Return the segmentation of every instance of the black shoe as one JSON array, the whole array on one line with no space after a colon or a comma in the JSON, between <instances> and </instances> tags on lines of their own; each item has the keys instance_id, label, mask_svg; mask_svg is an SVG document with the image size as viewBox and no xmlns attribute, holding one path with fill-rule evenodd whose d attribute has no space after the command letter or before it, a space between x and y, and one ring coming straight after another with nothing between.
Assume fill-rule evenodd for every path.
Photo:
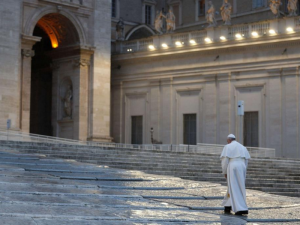
<instances>
[{"instance_id":1,"label":"black shoe","mask_svg":"<svg viewBox=\"0 0 300 225\"><path fill-rule=\"evenodd\" d=\"M239 215L248 214L248 210L244 211L239 211L235 213L235 215Z\"/></svg>"},{"instance_id":2,"label":"black shoe","mask_svg":"<svg viewBox=\"0 0 300 225\"><path fill-rule=\"evenodd\" d=\"M230 213L232 208L231 206L225 206L224 209L224 213Z\"/></svg>"}]
</instances>

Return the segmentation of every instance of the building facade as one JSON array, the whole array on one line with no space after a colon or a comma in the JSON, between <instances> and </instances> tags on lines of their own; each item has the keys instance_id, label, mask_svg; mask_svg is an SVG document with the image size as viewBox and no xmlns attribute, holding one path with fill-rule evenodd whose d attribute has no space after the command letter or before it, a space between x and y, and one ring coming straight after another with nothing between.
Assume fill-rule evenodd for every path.
<instances>
[{"instance_id":1,"label":"building facade","mask_svg":"<svg viewBox=\"0 0 300 225\"><path fill-rule=\"evenodd\" d=\"M300 157L299 107L300 87L299 89L300 36L299 5L293 16L289 16L288 0L281 0L278 16L271 13L268 0L229 0L231 7L231 25L225 26L221 16L221 8L224 0L214 0L216 26L208 26L206 19L209 1L205 0L21 0L10 1L0 0L0 128L5 127L8 118L12 123L12 129L21 131L72 139L99 141L111 141L138 144L158 143L169 144L194 144L199 143L224 144L228 133L242 134L237 138L247 146L275 148L278 157ZM175 16L175 30L167 33L166 14L171 8ZM160 11L164 18L161 34L155 30L155 20ZM245 101L245 115L241 119L237 114L236 108L239 100Z\"/></svg>"},{"instance_id":2,"label":"building facade","mask_svg":"<svg viewBox=\"0 0 300 225\"><path fill-rule=\"evenodd\" d=\"M11 129L40 134L73 139L101 141L111 141L110 134L110 92L111 20L111 2L107 0L19 0L10 1L0 0L0 27L1 33L0 46L0 126L5 127L7 119L11 120Z\"/></svg>"},{"instance_id":3,"label":"building facade","mask_svg":"<svg viewBox=\"0 0 300 225\"><path fill-rule=\"evenodd\" d=\"M280 14L277 18L271 11L267 1L232 1L232 25L224 26L220 16L216 13L217 26L209 27L205 20L205 10L201 12L201 7L207 9L207 2L186 0L188 1L164 1L166 9L176 6L180 7L172 10L179 17L177 29L170 33L158 34L153 30L154 34L132 39L134 27L125 32L123 40L113 40L112 73L112 135L116 142L129 143L151 143L151 127L155 142L166 144L192 144L201 143L224 144L229 133L236 133L239 141L248 146L274 148L278 157L300 157L300 145L299 102L300 92L299 83L300 41L300 21L298 16L287 16L286 1L280 6ZM237 103L241 99L245 104L245 116L241 119L237 114ZM214 0L213 4L218 12L223 1ZM144 28L145 24L137 24L135 32ZM150 23L149 28L154 29Z\"/></svg>"}]
</instances>

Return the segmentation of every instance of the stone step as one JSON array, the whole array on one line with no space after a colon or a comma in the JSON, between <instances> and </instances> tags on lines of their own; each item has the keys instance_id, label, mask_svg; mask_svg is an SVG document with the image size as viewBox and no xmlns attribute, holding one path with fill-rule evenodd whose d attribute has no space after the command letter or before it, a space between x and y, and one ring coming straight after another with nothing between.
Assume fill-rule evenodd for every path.
<instances>
[{"instance_id":1,"label":"stone step","mask_svg":"<svg viewBox=\"0 0 300 225\"><path fill-rule=\"evenodd\" d=\"M300 189L298 188L286 188L270 187L251 187L251 189L256 190L258 190L266 192L279 192L283 193L287 192L291 193L295 192L293 193L299 193L300 195Z\"/></svg>"},{"instance_id":2,"label":"stone step","mask_svg":"<svg viewBox=\"0 0 300 225\"><path fill-rule=\"evenodd\" d=\"M102 165L106 165L113 168L117 168L133 170L140 170L151 174L171 175L180 177L184 179L215 182L226 186L226 180L221 173L221 167L219 155L175 152L151 151L143 151L135 149L114 149L84 146L54 144L28 143L22 143L0 142L0 148L9 148L13 151L18 150L24 153L35 153L44 154L50 157L69 159L75 159L82 162L96 163ZM286 195L298 197L300 184L300 160L288 160L275 158L273 159L267 158L259 159L250 159L248 168L246 184L247 188L251 188L257 190L275 193L282 193ZM26 166L19 164L20 168ZM15 163L17 160L11 159ZM11 160L7 159L7 163ZM48 166L43 167L48 169Z\"/></svg>"},{"instance_id":3,"label":"stone step","mask_svg":"<svg viewBox=\"0 0 300 225\"><path fill-rule=\"evenodd\" d=\"M75 154L69 155L69 156L63 153L58 154L60 155L50 155L54 157L72 158L83 158L83 157L88 158L96 158L92 155L88 156L83 154L82 156L77 154L76 157L73 155ZM249 166L250 168L251 166L254 168L260 168L260 170L262 166L260 165L256 166L258 165L253 166L250 163ZM204 165L203 164L198 162L199 163L188 162L191 164L198 165L196 164L200 165ZM275 168L277 167L273 166L272 167L268 165L265 165L265 167L269 167L269 169L271 168ZM214 162L215 165L220 165L219 162ZM287 168L291 166L291 165L286 164L288 165L285 165L286 167ZM143 162L149 160L147 159L143 159ZM110 158L111 160L115 160L115 157L114 159ZM171 161L170 163L176 163L172 161ZM124 161L124 159L121 160ZM180 160L178 163L180 162L181 164ZM154 160L157 161L159 160Z\"/></svg>"},{"instance_id":4,"label":"stone step","mask_svg":"<svg viewBox=\"0 0 300 225\"><path fill-rule=\"evenodd\" d=\"M256 187L263 188L261 187L266 188L275 188L292 189L300 189L300 184L288 183L278 183L280 184L273 182L275 183L252 183L246 182L247 189L248 188Z\"/></svg>"},{"instance_id":5,"label":"stone step","mask_svg":"<svg viewBox=\"0 0 300 225\"><path fill-rule=\"evenodd\" d=\"M281 195L292 197L300 197L300 193L294 192L269 192L270 194Z\"/></svg>"},{"instance_id":6,"label":"stone step","mask_svg":"<svg viewBox=\"0 0 300 225\"><path fill-rule=\"evenodd\" d=\"M149 168L161 168L165 167L168 170L188 169L197 170L203 172L210 172L208 171L217 172L221 173L221 165L219 164L215 166L208 165L204 164L192 165L187 165L179 163L173 163L162 165L158 162L152 163L147 162L147 161L143 162L139 162L125 161L125 159L120 160L122 161L108 161L108 162L104 160L102 161L97 160L97 164L115 165L117 166L128 165L131 167L137 166L144 169ZM273 169L273 168L264 172L264 174L283 175L300 176L300 172L296 173L294 169L291 169L283 171L278 169ZM248 174L260 172L261 170L262 169L255 167L251 167L250 164L247 172ZM95 162L94 160L91 162Z\"/></svg>"},{"instance_id":7,"label":"stone step","mask_svg":"<svg viewBox=\"0 0 300 225\"><path fill-rule=\"evenodd\" d=\"M109 161L114 161L119 158L117 157L98 157L98 155L91 154L89 155L85 153L75 154L66 154L63 152L59 152L59 154L48 154L54 157L61 156L65 157L66 158L76 157L83 158L83 157L87 158L91 158L95 160L99 158L102 160ZM181 160L175 159L177 160L169 159L164 159L166 160L159 158L156 159L150 158L158 162L162 161L183 163L184 162L194 165L198 165L196 164L202 165L203 162L215 165L220 165L220 161L218 159L217 161L213 160L209 161L210 160L202 160L194 162L190 160ZM264 164L260 164L258 165L253 162L250 161L249 166L249 167L264 168L264 167L269 168L276 168L279 166ZM138 158L139 157L133 158L122 158L122 160L125 159L144 162L149 160L149 158L141 156ZM291 165L287 163L287 164L280 166L280 168L286 167L290 167Z\"/></svg>"}]
</instances>

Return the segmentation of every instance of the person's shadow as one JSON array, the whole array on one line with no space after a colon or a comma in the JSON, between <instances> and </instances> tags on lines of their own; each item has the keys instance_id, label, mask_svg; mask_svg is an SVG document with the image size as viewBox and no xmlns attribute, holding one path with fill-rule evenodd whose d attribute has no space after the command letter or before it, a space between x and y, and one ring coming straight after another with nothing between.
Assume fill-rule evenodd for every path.
<instances>
[{"instance_id":1,"label":"person's shadow","mask_svg":"<svg viewBox=\"0 0 300 225\"><path fill-rule=\"evenodd\" d=\"M227 214L220 215L220 219L221 225L230 225L235 224L242 225L246 225L247 223L246 218L247 220L247 216L237 216L231 213Z\"/></svg>"}]
</instances>

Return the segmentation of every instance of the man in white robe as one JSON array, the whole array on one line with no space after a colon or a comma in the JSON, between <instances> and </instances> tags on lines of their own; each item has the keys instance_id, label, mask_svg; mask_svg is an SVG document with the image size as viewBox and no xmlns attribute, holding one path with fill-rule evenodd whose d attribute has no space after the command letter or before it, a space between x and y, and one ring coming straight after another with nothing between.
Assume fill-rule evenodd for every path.
<instances>
[{"instance_id":1,"label":"man in white robe","mask_svg":"<svg viewBox=\"0 0 300 225\"><path fill-rule=\"evenodd\" d=\"M235 136L231 133L227 138L227 145L223 149L221 156L222 164L222 170L224 175L227 180L228 189L226 195L222 204L225 207L224 210L225 213L230 213L231 209L237 215L248 214L248 209L246 201L246 188L245 190L246 172L247 168L250 157L248 150L242 145L235 140Z\"/></svg>"}]
</instances>

